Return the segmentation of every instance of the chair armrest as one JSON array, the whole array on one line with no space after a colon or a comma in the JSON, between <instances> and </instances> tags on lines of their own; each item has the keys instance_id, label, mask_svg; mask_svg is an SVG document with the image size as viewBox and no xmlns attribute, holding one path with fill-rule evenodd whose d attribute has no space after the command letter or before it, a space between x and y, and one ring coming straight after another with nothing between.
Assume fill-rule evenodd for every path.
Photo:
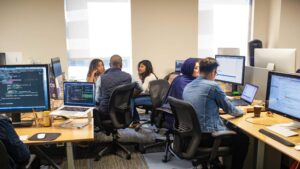
<instances>
[{"instance_id":1,"label":"chair armrest","mask_svg":"<svg viewBox=\"0 0 300 169\"><path fill-rule=\"evenodd\" d=\"M234 135L237 133L231 130L226 130L224 131L219 131L213 132L211 135L213 136L211 137L218 138L227 136Z\"/></svg>"},{"instance_id":2,"label":"chair armrest","mask_svg":"<svg viewBox=\"0 0 300 169\"><path fill-rule=\"evenodd\" d=\"M236 134L237 133L231 130L226 130L224 131L218 131L214 132L211 134L213 138L215 138L213 145L212 150L210 157L210 161L216 158L218 153L218 150L221 144L223 138L228 136L232 136Z\"/></svg>"}]
</instances>

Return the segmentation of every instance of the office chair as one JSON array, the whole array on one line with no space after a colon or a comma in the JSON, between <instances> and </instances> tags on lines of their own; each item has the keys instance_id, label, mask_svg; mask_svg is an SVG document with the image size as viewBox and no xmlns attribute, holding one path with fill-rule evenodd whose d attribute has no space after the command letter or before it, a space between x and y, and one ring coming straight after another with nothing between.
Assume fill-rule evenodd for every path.
<instances>
[{"instance_id":1,"label":"office chair","mask_svg":"<svg viewBox=\"0 0 300 169\"><path fill-rule=\"evenodd\" d=\"M168 90L170 86L168 82L166 80L160 79L158 80L156 80L149 82L149 93L151 98L152 104L151 112L152 112L150 116L150 120L146 121L147 122L142 123L135 128L136 131L140 131L139 130L143 125L148 124L150 123L151 125L156 124L158 127L159 125L162 117L161 114L156 110L160 110L161 111L165 109L161 108L163 101L167 94Z\"/></svg>"},{"instance_id":2,"label":"office chair","mask_svg":"<svg viewBox=\"0 0 300 169\"><path fill-rule=\"evenodd\" d=\"M6 148L4 144L3 145L2 141L0 141L0 158L1 156L0 160L0 164L1 168L9 168L9 158L10 158L6 150Z\"/></svg>"},{"instance_id":3,"label":"office chair","mask_svg":"<svg viewBox=\"0 0 300 169\"><path fill-rule=\"evenodd\" d=\"M214 142L212 147L204 147L200 145L202 137L202 134L197 116L193 106L189 103L182 100L177 99L173 97L168 97L169 102L173 113L175 117L174 133L174 137L173 146L169 145L165 155L167 156L174 155L175 157L184 159L191 160L194 167L199 166L197 165L202 164L202 167L205 169L207 168L207 164L212 164L215 159L220 156L225 156L230 155L231 148L228 146L220 146L221 142L224 137L237 134L233 131L222 131L214 132L210 135L214 138ZM215 167L212 165L211 169ZM171 159L169 158L165 163L166 162Z\"/></svg>"},{"instance_id":4,"label":"office chair","mask_svg":"<svg viewBox=\"0 0 300 169\"><path fill-rule=\"evenodd\" d=\"M111 95L109 102L109 113L110 119L108 120L101 120L101 118L99 123L100 123L104 129L107 135L112 134L113 139L111 143L106 147L99 152L95 159L95 161L97 161L105 154L109 152L116 153L117 149L119 149L125 152L126 154L126 159L131 159L131 154L129 150L128 150L122 145L118 142L118 134L117 130L126 128L131 124L132 120L132 116L130 108L130 103L136 83L132 83L130 84L121 85L115 88Z\"/></svg>"},{"instance_id":5,"label":"office chair","mask_svg":"<svg viewBox=\"0 0 300 169\"><path fill-rule=\"evenodd\" d=\"M1 166L0 168L4 168L5 169L10 168L10 161L14 161L13 160L9 155L7 151L5 146L1 140L0 142L0 166ZM27 164L23 166L18 166L18 168L27 169L41 168L37 165L39 164L39 160L37 163L37 160L36 155L32 154L31 154L30 158Z\"/></svg>"}]
</instances>

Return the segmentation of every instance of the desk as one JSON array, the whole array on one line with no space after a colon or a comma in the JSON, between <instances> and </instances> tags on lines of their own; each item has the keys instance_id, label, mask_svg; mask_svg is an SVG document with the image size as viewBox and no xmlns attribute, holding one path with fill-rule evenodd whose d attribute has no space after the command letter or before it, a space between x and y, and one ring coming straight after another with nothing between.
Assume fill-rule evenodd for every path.
<instances>
[{"instance_id":1,"label":"desk","mask_svg":"<svg viewBox=\"0 0 300 169\"><path fill-rule=\"evenodd\" d=\"M250 122L250 120L255 123L260 123L268 125L271 125L281 123L287 123L292 121L292 120L282 116L273 113L273 117L267 117L266 112L262 112L261 117L259 118L254 118L248 119L254 115L250 113L248 113L242 117L233 119L232 116L228 115L221 115L221 118L228 120L231 123L240 128L254 137L258 139L258 146L256 166L257 169L262 169L264 165L263 163L264 157L264 144L268 144L269 145L280 152L285 154L294 159L298 161L300 161L300 151L295 150L293 147L288 147L276 141L271 138L264 135L259 132L259 129L266 129L267 126L255 124L250 123L246 121L246 117ZM285 139L296 144L300 144L300 129L296 130L297 133L298 131L299 136L284 138Z\"/></svg>"},{"instance_id":2,"label":"desk","mask_svg":"<svg viewBox=\"0 0 300 169\"><path fill-rule=\"evenodd\" d=\"M94 139L94 128L93 121L87 126L81 129L61 128L57 126L63 121L55 121L52 126L53 127L39 127L21 128L17 128L15 129L18 135L21 136L26 135L29 137L37 133L44 132L50 132L61 133L61 135L56 139L52 141L32 141L26 140L22 141L26 144L31 145L43 144L45 143L49 144L62 143L66 143L67 161L68 165L68 169L75 169L74 162L72 144L73 142L88 141L93 141ZM88 120L86 119L75 119L71 121L76 123L76 122L80 123L85 122Z\"/></svg>"}]
</instances>

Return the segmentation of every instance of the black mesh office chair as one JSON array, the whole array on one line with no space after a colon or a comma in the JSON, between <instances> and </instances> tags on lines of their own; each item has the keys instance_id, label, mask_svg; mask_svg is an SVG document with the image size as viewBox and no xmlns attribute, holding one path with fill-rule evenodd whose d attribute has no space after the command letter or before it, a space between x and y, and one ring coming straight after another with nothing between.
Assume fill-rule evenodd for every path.
<instances>
[{"instance_id":1,"label":"black mesh office chair","mask_svg":"<svg viewBox=\"0 0 300 169\"><path fill-rule=\"evenodd\" d=\"M226 146L220 146L222 138L232 135L237 134L233 131L221 131L215 132L211 134L214 139L213 147L201 147L200 143L201 143L202 134L196 113L193 107L190 103L171 97L168 98L173 113L175 117L174 136L173 148L170 144L166 153L167 157L172 154L179 158L190 160L192 160L193 166L197 166L201 163L204 169L207 167L207 164L213 162L217 157L230 155L230 147Z\"/></svg>"},{"instance_id":2,"label":"black mesh office chair","mask_svg":"<svg viewBox=\"0 0 300 169\"><path fill-rule=\"evenodd\" d=\"M0 142L0 168L6 169L10 168L10 164L13 160L9 155L7 151L5 146L1 140ZM27 164L24 164L24 166L19 166L16 168L29 169L33 169L40 168L38 158L37 160L36 155L32 154Z\"/></svg>"},{"instance_id":3,"label":"black mesh office chair","mask_svg":"<svg viewBox=\"0 0 300 169\"><path fill-rule=\"evenodd\" d=\"M160 79L159 80L155 80L150 82L149 85L149 93L151 98L152 104L151 112L152 110L152 112L150 116L150 120L140 124L134 129L137 131L145 124L149 124L149 123L153 125L154 124L158 126L160 125L162 116L161 115L158 111L158 110L162 111L165 109L161 108L163 101L164 100L166 96L170 86L168 82L166 80Z\"/></svg>"},{"instance_id":4,"label":"black mesh office chair","mask_svg":"<svg viewBox=\"0 0 300 169\"><path fill-rule=\"evenodd\" d=\"M1 156L0 160L0 164L1 168L9 168L9 156L6 150L6 148L4 144L3 145L2 141L0 141L0 158Z\"/></svg>"},{"instance_id":5,"label":"black mesh office chair","mask_svg":"<svg viewBox=\"0 0 300 169\"><path fill-rule=\"evenodd\" d=\"M120 149L126 153L126 159L130 159L131 158L131 154L129 150L128 150L122 145L118 142L118 135L117 130L120 129L126 128L131 124L132 120L132 116L130 108L130 100L131 100L136 83L130 83L132 84L121 85L115 88L111 95L109 102L109 111L110 119L108 120L101 120L101 118L99 123L100 123L104 129L107 135L112 134L113 140L110 144L99 152L95 159L97 161L105 154L109 152L116 153L117 149Z\"/></svg>"}]
</instances>

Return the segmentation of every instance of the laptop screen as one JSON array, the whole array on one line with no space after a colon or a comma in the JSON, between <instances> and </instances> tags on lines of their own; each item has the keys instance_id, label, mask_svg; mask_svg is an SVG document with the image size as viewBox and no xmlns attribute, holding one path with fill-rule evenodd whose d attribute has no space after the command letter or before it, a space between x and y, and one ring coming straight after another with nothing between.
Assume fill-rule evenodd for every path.
<instances>
[{"instance_id":1,"label":"laptop screen","mask_svg":"<svg viewBox=\"0 0 300 169\"><path fill-rule=\"evenodd\" d=\"M82 82L65 82L64 85L64 104L67 105L86 106L94 106L95 104L95 85L94 83Z\"/></svg>"},{"instance_id":2,"label":"laptop screen","mask_svg":"<svg viewBox=\"0 0 300 169\"><path fill-rule=\"evenodd\" d=\"M258 87L250 84L246 84L241 96L241 100L242 99L250 103L252 103L256 94L256 93L258 89Z\"/></svg>"}]
</instances>

